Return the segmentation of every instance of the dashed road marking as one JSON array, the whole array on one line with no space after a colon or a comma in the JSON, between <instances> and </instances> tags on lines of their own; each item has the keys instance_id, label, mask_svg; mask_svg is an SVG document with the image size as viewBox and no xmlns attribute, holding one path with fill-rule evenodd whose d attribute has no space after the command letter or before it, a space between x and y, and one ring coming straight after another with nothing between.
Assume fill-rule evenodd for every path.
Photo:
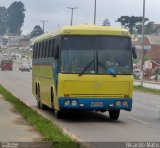
<instances>
[{"instance_id":1,"label":"dashed road marking","mask_svg":"<svg viewBox=\"0 0 160 148\"><path fill-rule=\"evenodd\" d=\"M130 116L127 117L132 120L133 120L145 125L149 125L149 123L138 119Z\"/></svg>"}]
</instances>

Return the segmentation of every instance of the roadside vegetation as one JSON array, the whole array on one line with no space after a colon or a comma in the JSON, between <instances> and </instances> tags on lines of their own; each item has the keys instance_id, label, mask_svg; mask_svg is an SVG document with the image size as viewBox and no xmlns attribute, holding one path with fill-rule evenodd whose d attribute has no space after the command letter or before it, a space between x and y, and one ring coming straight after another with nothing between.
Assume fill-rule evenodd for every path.
<instances>
[{"instance_id":1,"label":"roadside vegetation","mask_svg":"<svg viewBox=\"0 0 160 148\"><path fill-rule=\"evenodd\" d=\"M160 95L160 90L156 89L147 88L140 85L136 86L134 86L134 90L143 92L148 93L157 94L155 95Z\"/></svg>"},{"instance_id":2,"label":"roadside vegetation","mask_svg":"<svg viewBox=\"0 0 160 148\"><path fill-rule=\"evenodd\" d=\"M45 138L41 140L44 141L52 142L54 143L53 146L56 147L65 147L63 148L72 147L80 147L80 144L79 144L74 141L68 136L64 135L61 129L58 127L51 121L47 119L46 119L40 115L35 111L26 105L13 95L0 85L0 94L2 94L7 101L11 102L14 106L17 112L21 114L26 121L30 124L35 127L35 129L41 133L43 136Z\"/></svg>"},{"instance_id":3,"label":"roadside vegetation","mask_svg":"<svg viewBox=\"0 0 160 148\"><path fill-rule=\"evenodd\" d=\"M30 57L32 57L32 55L33 51L22 49L13 49L13 52L23 55Z\"/></svg>"}]
</instances>

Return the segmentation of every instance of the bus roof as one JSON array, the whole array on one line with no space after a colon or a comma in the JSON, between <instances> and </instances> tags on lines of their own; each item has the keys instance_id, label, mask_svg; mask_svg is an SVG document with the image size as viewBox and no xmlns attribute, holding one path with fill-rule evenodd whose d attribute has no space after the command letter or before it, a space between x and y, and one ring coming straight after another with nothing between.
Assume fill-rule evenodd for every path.
<instances>
[{"instance_id":1,"label":"bus roof","mask_svg":"<svg viewBox=\"0 0 160 148\"><path fill-rule=\"evenodd\" d=\"M47 33L44 34L37 37L34 41L35 42L39 42L43 40L45 40L51 38L55 36L62 35L105 35L122 36L130 36L130 34L128 30L123 28L117 28L109 26L104 26L88 25L78 25L76 26L71 26L63 27L54 31Z\"/></svg>"}]
</instances>

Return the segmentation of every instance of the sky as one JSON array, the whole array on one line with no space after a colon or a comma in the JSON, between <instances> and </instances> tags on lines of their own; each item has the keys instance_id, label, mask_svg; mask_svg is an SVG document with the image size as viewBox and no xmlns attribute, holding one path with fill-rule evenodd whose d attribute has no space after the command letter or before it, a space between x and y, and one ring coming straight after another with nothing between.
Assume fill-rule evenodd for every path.
<instances>
[{"instance_id":1,"label":"sky","mask_svg":"<svg viewBox=\"0 0 160 148\"><path fill-rule=\"evenodd\" d=\"M53 30L54 30L59 27L66 26L70 25L71 14L71 10L66 7L78 7L78 8L74 10L73 23L73 25L84 24L93 24L94 20L94 4L95 0L17 0L23 2L26 10L25 15L26 15L22 29L23 30L23 34L27 34L31 32L33 29L35 25L40 25L42 28L42 20L48 20L45 24L45 31L47 32ZM96 25L102 25L103 20L107 18L111 22L111 26L120 26L120 23L116 22L115 22L119 17L124 16L142 16L143 12L143 0L96 0L97 2ZM145 0L146 2L146 8L145 15L150 21L154 21L156 23L160 23L160 0ZM7 8L16 0L0 0L0 6L4 6Z\"/></svg>"}]
</instances>

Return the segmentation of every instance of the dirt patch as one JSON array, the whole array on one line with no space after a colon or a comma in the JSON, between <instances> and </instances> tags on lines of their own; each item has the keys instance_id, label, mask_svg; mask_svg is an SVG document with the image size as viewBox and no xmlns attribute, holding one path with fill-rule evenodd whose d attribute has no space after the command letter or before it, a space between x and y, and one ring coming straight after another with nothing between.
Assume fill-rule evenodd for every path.
<instances>
[{"instance_id":1,"label":"dirt patch","mask_svg":"<svg viewBox=\"0 0 160 148\"><path fill-rule=\"evenodd\" d=\"M10 111L15 113L18 114L19 114L14 107L10 109Z\"/></svg>"},{"instance_id":2,"label":"dirt patch","mask_svg":"<svg viewBox=\"0 0 160 148\"><path fill-rule=\"evenodd\" d=\"M4 98L0 93L0 99L4 99Z\"/></svg>"},{"instance_id":3,"label":"dirt patch","mask_svg":"<svg viewBox=\"0 0 160 148\"><path fill-rule=\"evenodd\" d=\"M20 125L31 125L27 123L23 118L20 117L18 118L13 121L12 122L12 123Z\"/></svg>"}]
</instances>

